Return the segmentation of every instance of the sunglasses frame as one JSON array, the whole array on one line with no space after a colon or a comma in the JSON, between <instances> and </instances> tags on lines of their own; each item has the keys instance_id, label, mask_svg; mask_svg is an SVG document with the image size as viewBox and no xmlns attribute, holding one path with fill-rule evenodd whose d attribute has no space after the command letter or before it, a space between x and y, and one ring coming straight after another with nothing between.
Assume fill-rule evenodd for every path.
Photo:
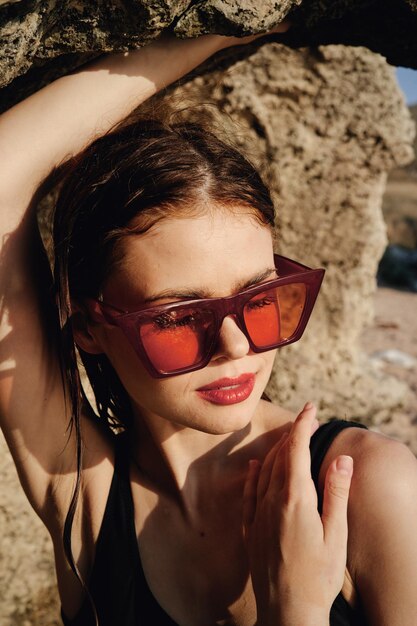
<instances>
[{"instance_id":1,"label":"sunglasses frame","mask_svg":"<svg viewBox=\"0 0 417 626\"><path fill-rule=\"evenodd\" d=\"M221 326L225 317L233 315L236 323L245 336L252 351L256 353L260 353L293 343L299 340L303 334L312 311L325 273L324 268L313 269L286 257L275 254L274 259L278 277L248 288L236 294L227 297L184 300L134 311L124 311L102 301L86 297L84 301L93 320L100 323L106 322L120 328L124 333L150 375L155 378L164 378L194 371L201 369L207 365L215 352ZM142 343L138 329L138 321L148 321L157 315L187 307L197 306L199 310L209 309L214 315L214 327L211 341L204 358L194 365L168 372L164 372L157 369L150 360ZM269 289L295 283L303 283L306 288L306 297L303 310L296 330L290 337L280 342L259 348L253 343L245 324L243 310L244 304L255 295Z\"/></svg>"}]
</instances>

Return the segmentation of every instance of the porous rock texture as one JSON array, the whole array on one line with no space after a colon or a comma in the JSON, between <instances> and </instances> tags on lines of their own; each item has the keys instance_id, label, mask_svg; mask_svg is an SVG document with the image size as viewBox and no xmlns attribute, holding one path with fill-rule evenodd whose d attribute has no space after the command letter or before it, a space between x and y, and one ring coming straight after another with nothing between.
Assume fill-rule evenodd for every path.
<instances>
[{"instance_id":1,"label":"porous rock texture","mask_svg":"<svg viewBox=\"0 0 417 626\"><path fill-rule=\"evenodd\" d=\"M246 50L247 58L229 65L229 69L200 75L177 89L176 96L183 100L214 102L216 106L206 106L204 116L210 123L220 119L225 138L239 146L260 168L273 193L277 208L277 251L313 266L327 268L323 289L305 336L299 343L280 351L269 389L271 397L296 410L309 398L320 404L320 417L359 417L372 425L389 418L393 409L404 401L406 388L374 371L361 355L358 336L372 315L371 296L375 288L375 270L386 241L380 206L387 170L411 160L412 124L392 72L382 58L362 48L330 45L316 49L297 49L271 42L258 49ZM10 84L8 95L19 98L25 91L102 50L143 44L177 18L177 30L206 22L202 12L212 10L211 29L240 32L252 13L264 29L271 25L264 6L277 6L273 21L280 21L287 11L306 8L307 2L240 2L248 11L236 27L238 12L225 11L237 3L218 0L204 3L170 2L91 3L88 13L83 2L27 2L23 0L0 5L0 17L8 14L9 42L14 35L17 41L8 49L9 61L3 65L4 84L31 68L29 75ZM0 623L5 626L60 625L50 540L25 499L2 440L0 515L1 536L0 553ZM350 6L366 12L375 2L331 2L311 0L305 23L313 30L327 12L336 21ZM396 4L411 15L417 3L397 0ZM47 71L36 66L48 59ZM104 8L114 27L108 29ZM188 113L200 118L200 107ZM394 3L382 2L381 7L392 7Z\"/></svg>"},{"instance_id":2,"label":"porous rock texture","mask_svg":"<svg viewBox=\"0 0 417 626\"><path fill-rule=\"evenodd\" d=\"M0 0L0 85L1 91L0 112L54 78L106 51L123 50L144 45L169 28L183 38L210 32L240 35L267 31L287 17L292 25L288 33L279 37L289 45L296 47L338 43L365 46L386 56L390 63L417 68L417 0L278 0L127 0L37 0Z\"/></svg>"}]
</instances>

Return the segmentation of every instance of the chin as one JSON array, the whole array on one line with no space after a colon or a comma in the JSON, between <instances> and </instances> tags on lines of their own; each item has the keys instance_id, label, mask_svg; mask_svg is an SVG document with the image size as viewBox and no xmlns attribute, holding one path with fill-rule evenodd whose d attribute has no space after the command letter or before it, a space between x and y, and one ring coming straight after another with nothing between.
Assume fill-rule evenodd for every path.
<instances>
[{"instance_id":1,"label":"chin","mask_svg":"<svg viewBox=\"0 0 417 626\"><path fill-rule=\"evenodd\" d=\"M196 429L211 434L216 434L220 435L239 431L245 428L250 424L252 420L259 402L259 397L250 401L247 400L243 402L231 404L210 404L209 406L205 406L203 411L198 411L201 418L198 424L192 425Z\"/></svg>"},{"instance_id":2,"label":"chin","mask_svg":"<svg viewBox=\"0 0 417 626\"><path fill-rule=\"evenodd\" d=\"M250 425L251 421L249 418L249 420L229 423L217 424L213 423L206 425L202 424L194 426L194 429L200 432L212 435L218 435L218 436L231 434L243 431Z\"/></svg>"}]
</instances>

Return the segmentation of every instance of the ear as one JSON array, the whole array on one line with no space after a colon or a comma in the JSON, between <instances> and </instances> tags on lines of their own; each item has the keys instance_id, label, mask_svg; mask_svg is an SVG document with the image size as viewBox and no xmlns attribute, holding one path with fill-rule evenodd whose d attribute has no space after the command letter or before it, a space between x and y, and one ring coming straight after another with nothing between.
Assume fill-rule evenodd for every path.
<instances>
[{"instance_id":1,"label":"ear","mask_svg":"<svg viewBox=\"0 0 417 626\"><path fill-rule=\"evenodd\" d=\"M71 304L72 310L71 321L74 339L77 345L84 351L91 354L101 354L104 352L99 341L93 332L91 332L91 328L95 324L89 320L88 315L85 309L77 303L73 302Z\"/></svg>"}]
</instances>

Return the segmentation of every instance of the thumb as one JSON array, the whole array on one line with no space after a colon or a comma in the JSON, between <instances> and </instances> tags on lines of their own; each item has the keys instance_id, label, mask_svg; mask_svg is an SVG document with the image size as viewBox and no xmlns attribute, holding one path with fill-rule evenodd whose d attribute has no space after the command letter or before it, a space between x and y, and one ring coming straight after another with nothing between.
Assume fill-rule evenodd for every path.
<instances>
[{"instance_id":1,"label":"thumb","mask_svg":"<svg viewBox=\"0 0 417 626\"><path fill-rule=\"evenodd\" d=\"M353 460L351 456L341 455L334 460L329 467L326 474L323 500L322 521L324 529L324 538L326 544L333 545L342 545L346 548L347 540L347 510L349 493L353 471Z\"/></svg>"}]
</instances>

